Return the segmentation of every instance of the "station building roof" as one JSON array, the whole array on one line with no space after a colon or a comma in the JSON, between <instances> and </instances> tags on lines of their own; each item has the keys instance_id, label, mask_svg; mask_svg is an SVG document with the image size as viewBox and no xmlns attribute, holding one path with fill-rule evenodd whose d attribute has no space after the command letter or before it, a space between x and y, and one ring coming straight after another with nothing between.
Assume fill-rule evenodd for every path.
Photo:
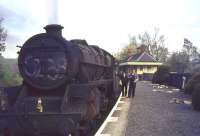
<instances>
[{"instance_id":1,"label":"station building roof","mask_svg":"<svg viewBox=\"0 0 200 136\"><path fill-rule=\"evenodd\" d=\"M157 66L162 65L162 63L157 61L155 58L146 52L144 51L145 52L135 54L129 57L128 58L125 62L120 64L120 66L131 65L148 65Z\"/></svg>"}]
</instances>

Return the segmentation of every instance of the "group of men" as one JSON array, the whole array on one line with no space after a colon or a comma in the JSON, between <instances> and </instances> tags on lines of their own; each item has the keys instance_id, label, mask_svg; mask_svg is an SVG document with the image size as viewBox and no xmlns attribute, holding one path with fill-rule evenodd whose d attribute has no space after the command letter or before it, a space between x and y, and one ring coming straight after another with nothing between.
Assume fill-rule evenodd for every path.
<instances>
[{"instance_id":1,"label":"group of men","mask_svg":"<svg viewBox=\"0 0 200 136\"><path fill-rule=\"evenodd\" d=\"M127 95L130 99L132 96L132 99L135 95L136 82L138 81L138 75L136 73L132 72L127 73L123 72L120 72L119 76L120 80L120 84L122 93L122 96L126 97Z\"/></svg>"}]
</instances>

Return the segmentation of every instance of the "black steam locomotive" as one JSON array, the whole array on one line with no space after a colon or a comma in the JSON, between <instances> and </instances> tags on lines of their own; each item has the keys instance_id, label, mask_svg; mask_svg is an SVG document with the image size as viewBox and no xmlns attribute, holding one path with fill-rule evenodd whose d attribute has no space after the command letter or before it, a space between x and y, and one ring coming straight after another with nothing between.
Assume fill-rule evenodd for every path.
<instances>
[{"instance_id":1,"label":"black steam locomotive","mask_svg":"<svg viewBox=\"0 0 200 136\"><path fill-rule=\"evenodd\" d=\"M1 99L0 126L0 134L9 135L31 136L44 135L53 135L68 136L69 134L78 135L90 135L87 131L91 123L103 112L107 110L110 105L115 101L119 94L116 88L114 69L115 69L115 60L113 56L104 50L94 45L88 45L85 40L75 40L67 41L62 36L62 31L63 27L59 25L48 25L45 27L46 33L37 34L26 41L19 52L18 64L20 73L23 78L23 84L17 88L5 90Z\"/></svg>"}]
</instances>

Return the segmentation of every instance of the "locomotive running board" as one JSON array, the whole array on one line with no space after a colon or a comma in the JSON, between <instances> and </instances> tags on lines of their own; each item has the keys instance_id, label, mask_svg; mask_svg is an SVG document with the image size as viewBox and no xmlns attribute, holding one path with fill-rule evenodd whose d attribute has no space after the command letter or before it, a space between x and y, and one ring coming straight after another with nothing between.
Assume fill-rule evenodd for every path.
<instances>
[{"instance_id":1,"label":"locomotive running board","mask_svg":"<svg viewBox=\"0 0 200 136\"><path fill-rule=\"evenodd\" d=\"M100 80L94 81L90 81L86 83L74 84L71 85L85 86L98 86L99 85L112 83L114 81L111 79L107 79L109 80Z\"/></svg>"},{"instance_id":2,"label":"locomotive running board","mask_svg":"<svg viewBox=\"0 0 200 136\"><path fill-rule=\"evenodd\" d=\"M39 113L41 112L36 113L38 112L31 112L29 113L24 113L20 114L16 113L4 113L6 114L2 113L1 112L0 117L5 117L18 116L22 116L26 117L33 116L52 116L56 115L57 117L57 115L62 116L78 116L76 117L80 116L80 113L50 113L46 112L45 114L45 112Z\"/></svg>"}]
</instances>

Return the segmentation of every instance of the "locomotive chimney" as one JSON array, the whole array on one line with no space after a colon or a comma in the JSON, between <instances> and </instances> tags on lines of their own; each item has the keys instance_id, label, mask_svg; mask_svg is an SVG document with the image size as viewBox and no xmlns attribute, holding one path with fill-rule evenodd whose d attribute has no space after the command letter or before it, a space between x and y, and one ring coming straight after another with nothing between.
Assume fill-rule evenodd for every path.
<instances>
[{"instance_id":1,"label":"locomotive chimney","mask_svg":"<svg viewBox=\"0 0 200 136\"><path fill-rule=\"evenodd\" d=\"M45 32L54 36L62 37L62 30L64 27L60 25L56 24L51 24L46 26L43 28L47 31Z\"/></svg>"}]
</instances>

